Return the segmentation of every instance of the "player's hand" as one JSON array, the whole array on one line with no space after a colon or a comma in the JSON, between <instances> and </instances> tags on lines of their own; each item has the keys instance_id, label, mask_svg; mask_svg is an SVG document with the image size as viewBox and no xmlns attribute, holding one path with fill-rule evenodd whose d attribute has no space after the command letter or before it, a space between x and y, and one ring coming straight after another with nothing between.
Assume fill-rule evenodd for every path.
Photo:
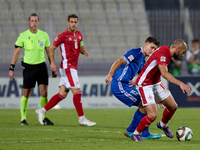
<instances>
[{"instance_id":1,"label":"player's hand","mask_svg":"<svg viewBox=\"0 0 200 150\"><path fill-rule=\"evenodd\" d=\"M84 56L88 57L89 55L89 53L86 49L84 52Z\"/></svg>"},{"instance_id":2,"label":"player's hand","mask_svg":"<svg viewBox=\"0 0 200 150\"><path fill-rule=\"evenodd\" d=\"M135 82L136 84L136 79L133 80L130 80L129 82L130 86L128 87L132 87L136 86Z\"/></svg>"},{"instance_id":3,"label":"player's hand","mask_svg":"<svg viewBox=\"0 0 200 150\"><path fill-rule=\"evenodd\" d=\"M10 79L14 79L14 71L10 70L8 75Z\"/></svg>"},{"instance_id":4,"label":"player's hand","mask_svg":"<svg viewBox=\"0 0 200 150\"><path fill-rule=\"evenodd\" d=\"M109 86L111 84L112 76L111 75L107 75L105 81Z\"/></svg>"},{"instance_id":5,"label":"player's hand","mask_svg":"<svg viewBox=\"0 0 200 150\"><path fill-rule=\"evenodd\" d=\"M57 77L56 65L52 63L51 65L52 77Z\"/></svg>"},{"instance_id":6,"label":"player's hand","mask_svg":"<svg viewBox=\"0 0 200 150\"><path fill-rule=\"evenodd\" d=\"M57 72L52 71L52 77L55 78L57 77Z\"/></svg>"},{"instance_id":7,"label":"player's hand","mask_svg":"<svg viewBox=\"0 0 200 150\"><path fill-rule=\"evenodd\" d=\"M182 82L180 85L181 90L182 88L183 93L187 92L189 95L191 92L191 91L190 87Z\"/></svg>"}]
</instances>

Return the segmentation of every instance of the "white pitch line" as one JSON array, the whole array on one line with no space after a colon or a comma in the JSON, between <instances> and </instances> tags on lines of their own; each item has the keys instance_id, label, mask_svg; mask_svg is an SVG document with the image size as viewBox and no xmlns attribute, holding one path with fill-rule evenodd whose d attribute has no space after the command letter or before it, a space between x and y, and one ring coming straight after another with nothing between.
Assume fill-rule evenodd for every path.
<instances>
[{"instance_id":1,"label":"white pitch line","mask_svg":"<svg viewBox=\"0 0 200 150\"><path fill-rule=\"evenodd\" d=\"M123 133L119 131L101 131L87 130L68 130L64 129L60 130L48 129L29 129L15 128L5 128L3 129L10 130L22 130L26 131L24 130L32 131L36 130L47 131L51 131L55 132L59 131L64 132L62 131L67 132L71 131L69 132L73 131L77 131L88 132L101 132L106 133L110 132L119 133Z\"/></svg>"},{"instance_id":2,"label":"white pitch line","mask_svg":"<svg viewBox=\"0 0 200 150\"><path fill-rule=\"evenodd\" d=\"M0 142L2 144L9 144L13 143L11 144L20 143L50 143L48 142L55 143L67 143L65 142L69 143L73 143L76 142L77 144L77 140L70 140L72 139L68 140L66 138L63 142L63 139L60 140L50 139L47 141L33 141L35 140L31 141L20 141L6 142ZM114 141L117 139L98 139L92 138L88 139L87 137L87 140L83 139L79 139L78 141L82 141L87 142L85 141L90 142L95 142L93 141L97 142L99 141L101 142L110 141ZM41 138L40 138L41 140L43 139ZM45 140L47 139L45 138L44 138Z\"/></svg>"}]
</instances>

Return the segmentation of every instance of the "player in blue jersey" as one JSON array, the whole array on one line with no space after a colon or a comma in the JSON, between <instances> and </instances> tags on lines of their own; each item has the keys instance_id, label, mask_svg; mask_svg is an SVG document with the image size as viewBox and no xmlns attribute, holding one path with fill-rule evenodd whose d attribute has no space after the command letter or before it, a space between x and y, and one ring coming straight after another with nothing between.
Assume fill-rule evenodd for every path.
<instances>
[{"instance_id":1,"label":"player in blue jersey","mask_svg":"<svg viewBox=\"0 0 200 150\"><path fill-rule=\"evenodd\" d=\"M128 51L120 58L114 62L105 80L105 81L109 86L111 83L111 90L114 96L118 99L123 103L130 107L134 105L139 107L137 111L135 113L132 121L130 125L125 131L124 133L126 136L131 138L132 133L134 132L140 121L147 113L145 109L142 105L141 99L138 90L136 89L134 76L139 73L142 69L145 63L145 57L150 55L154 50L156 50L159 45L159 41L153 37L148 37L145 41L143 47L139 48L135 48ZM150 134L148 128L146 130L142 132L142 138L145 139L157 139L161 137L161 134Z\"/></svg>"}]
</instances>

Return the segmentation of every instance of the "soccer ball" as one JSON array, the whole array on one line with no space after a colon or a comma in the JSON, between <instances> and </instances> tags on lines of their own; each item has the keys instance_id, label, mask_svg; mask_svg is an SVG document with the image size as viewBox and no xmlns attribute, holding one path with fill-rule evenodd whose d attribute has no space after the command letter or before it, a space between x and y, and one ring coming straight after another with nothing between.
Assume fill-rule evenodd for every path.
<instances>
[{"instance_id":1,"label":"soccer ball","mask_svg":"<svg viewBox=\"0 0 200 150\"><path fill-rule=\"evenodd\" d=\"M178 139L180 141L190 141L191 140L193 136L193 132L192 131L189 127L185 126L181 127L176 131L177 140Z\"/></svg>"}]
</instances>

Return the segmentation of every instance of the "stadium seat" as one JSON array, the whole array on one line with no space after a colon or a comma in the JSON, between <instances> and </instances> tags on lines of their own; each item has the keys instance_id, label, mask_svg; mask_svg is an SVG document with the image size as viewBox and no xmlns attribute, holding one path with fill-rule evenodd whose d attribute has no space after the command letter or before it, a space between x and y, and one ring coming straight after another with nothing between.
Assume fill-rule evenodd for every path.
<instances>
[{"instance_id":1,"label":"stadium seat","mask_svg":"<svg viewBox=\"0 0 200 150\"><path fill-rule=\"evenodd\" d=\"M90 8L91 13L98 13L99 14L104 13L103 4L99 1L95 2L92 2L91 5L91 10Z\"/></svg>"},{"instance_id":2,"label":"stadium seat","mask_svg":"<svg viewBox=\"0 0 200 150\"><path fill-rule=\"evenodd\" d=\"M117 12L117 8L116 3L107 3L109 2L105 3L106 12L112 13L115 12L116 13Z\"/></svg>"}]
</instances>

